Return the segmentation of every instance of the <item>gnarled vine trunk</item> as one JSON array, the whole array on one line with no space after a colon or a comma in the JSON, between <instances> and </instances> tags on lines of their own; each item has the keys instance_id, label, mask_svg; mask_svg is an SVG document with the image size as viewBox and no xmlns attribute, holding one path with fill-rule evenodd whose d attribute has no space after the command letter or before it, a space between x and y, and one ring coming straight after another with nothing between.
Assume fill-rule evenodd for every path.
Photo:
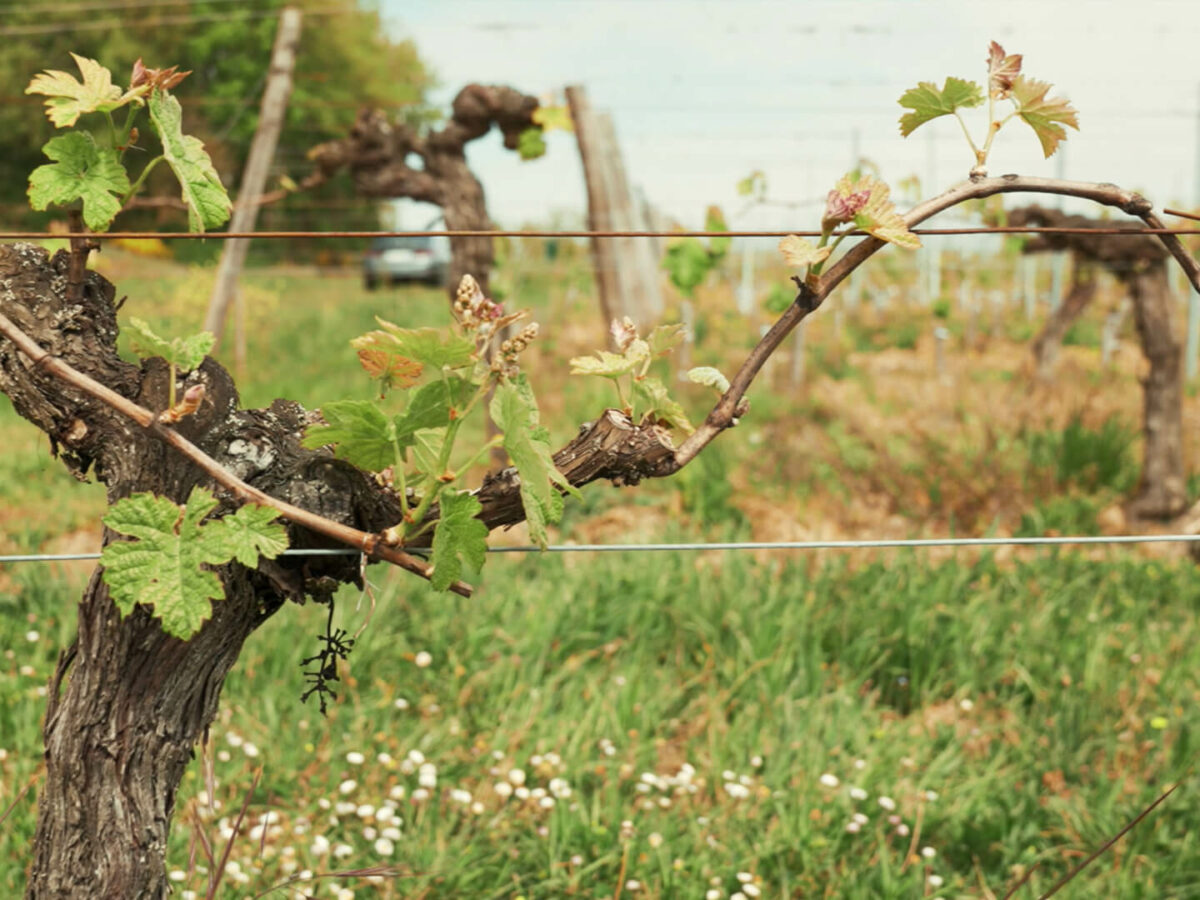
<instances>
[{"instance_id":1,"label":"gnarled vine trunk","mask_svg":"<svg viewBox=\"0 0 1200 900\"><path fill-rule=\"evenodd\" d=\"M1182 513L1187 503L1183 456L1182 399L1182 347L1172 310L1167 274L1167 250L1150 235L1139 236L1056 233L1039 235L1027 241L1024 251L1069 250L1074 256L1076 276L1070 294L1034 344L1039 376L1046 377L1065 327L1082 312L1094 294L1094 278L1084 276L1098 265L1111 273L1128 289L1143 353L1150 367L1143 381L1143 467L1137 492L1127 508L1136 517L1166 519ZM1089 229L1111 228L1113 223L1032 205L1009 212L1009 224ZM1128 231L1143 231L1141 226L1128 226Z\"/></svg>"},{"instance_id":2,"label":"gnarled vine trunk","mask_svg":"<svg viewBox=\"0 0 1200 900\"><path fill-rule=\"evenodd\" d=\"M508 87L472 84L463 88L453 100L451 117L443 128L423 135L405 122L390 122L383 111L363 109L347 138L318 145L309 154L318 167L319 180L325 180L344 168L349 170L361 195L378 198L409 198L441 206L447 231L485 231L494 228L487 213L484 189L466 163L466 144L487 134L494 124L500 129L506 148L516 150L522 132L542 127L532 119L538 100ZM450 290L452 295L463 274L472 274L487 295L494 256L491 236L451 236Z\"/></svg>"}]
</instances>

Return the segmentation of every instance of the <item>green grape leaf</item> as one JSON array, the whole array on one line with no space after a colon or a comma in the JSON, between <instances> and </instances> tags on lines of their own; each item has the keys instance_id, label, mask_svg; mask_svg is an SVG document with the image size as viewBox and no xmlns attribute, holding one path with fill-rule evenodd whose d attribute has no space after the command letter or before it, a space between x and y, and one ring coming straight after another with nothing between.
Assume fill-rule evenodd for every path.
<instances>
[{"instance_id":1,"label":"green grape leaf","mask_svg":"<svg viewBox=\"0 0 1200 900\"><path fill-rule=\"evenodd\" d=\"M546 146L542 129L534 127L523 130L518 137L517 150L520 158L526 161L539 158L546 153Z\"/></svg>"},{"instance_id":2,"label":"green grape leaf","mask_svg":"<svg viewBox=\"0 0 1200 900\"><path fill-rule=\"evenodd\" d=\"M899 104L912 110L899 119L901 135L906 137L922 124L938 117L953 114L957 108L977 107L983 103L984 95L981 87L975 82L952 77L948 77L940 90L934 82L920 82L917 87L906 91L899 100Z\"/></svg>"},{"instance_id":3,"label":"green grape leaf","mask_svg":"<svg viewBox=\"0 0 1200 900\"><path fill-rule=\"evenodd\" d=\"M65 205L81 199L84 223L94 231L105 231L121 208L123 197L131 186L117 151L98 147L89 132L71 132L51 139L43 146L43 153L54 162L37 167L30 175L28 193L33 210L45 210L49 204Z\"/></svg>"},{"instance_id":4,"label":"green grape leaf","mask_svg":"<svg viewBox=\"0 0 1200 900\"><path fill-rule=\"evenodd\" d=\"M666 385L656 377L648 375L633 382L633 394L638 404L637 408L639 416L652 415L655 419L663 420L689 434L695 431L682 406L670 396Z\"/></svg>"},{"instance_id":5,"label":"green grape leaf","mask_svg":"<svg viewBox=\"0 0 1200 900\"><path fill-rule=\"evenodd\" d=\"M178 100L165 90L153 90L150 95L149 104L150 119L162 143L164 157L179 181L183 200L187 208L189 229L195 233L222 226L230 217L233 205L201 140L182 133L182 110Z\"/></svg>"},{"instance_id":6,"label":"green grape leaf","mask_svg":"<svg viewBox=\"0 0 1200 900\"><path fill-rule=\"evenodd\" d=\"M214 538L214 549L219 545L221 552L248 568L257 567L260 556L267 559L274 559L287 549L289 543L286 528L278 522L279 512L270 507L253 504L247 504L240 507L236 512L206 526L204 530Z\"/></svg>"},{"instance_id":7,"label":"green grape leaf","mask_svg":"<svg viewBox=\"0 0 1200 900\"><path fill-rule=\"evenodd\" d=\"M412 444L412 435L419 430L448 426L452 420L451 409L460 414L469 402L476 389L475 385L465 379L455 376L448 376L444 380L428 383L414 392L404 412L395 418L395 434L402 448Z\"/></svg>"},{"instance_id":8,"label":"green grape leaf","mask_svg":"<svg viewBox=\"0 0 1200 900\"><path fill-rule=\"evenodd\" d=\"M727 231L728 227L722 211L718 206L712 205L706 210L705 230L715 232ZM728 250L732 239L727 236L715 236L709 239L710 263L715 266Z\"/></svg>"},{"instance_id":9,"label":"green grape leaf","mask_svg":"<svg viewBox=\"0 0 1200 900\"><path fill-rule=\"evenodd\" d=\"M497 386L490 405L490 416L503 433L504 446L518 471L520 480L520 492L531 539L543 548L547 542L546 525L560 520L563 508L563 498L558 488L578 497L578 492L554 465L550 449L548 432L538 424L539 416L535 398L524 374Z\"/></svg>"},{"instance_id":10,"label":"green grape leaf","mask_svg":"<svg viewBox=\"0 0 1200 900\"><path fill-rule=\"evenodd\" d=\"M164 632L183 639L191 637L212 613L212 601L225 597L218 575L200 566L225 564L235 557L246 565L256 564L258 553L271 558L286 548L286 530L271 522L278 514L258 507L244 507L233 515L239 517L236 525L227 524L229 517L202 525L202 520L218 506L210 490L195 488L182 509L168 499L147 493L136 494L115 503L102 521L114 531L137 539L133 541L114 541L105 547L100 558L109 594L123 616L129 615L137 604L145 604L161 620Z\"/></svg>"},{"instance_id":11,"label":"green grape leaf","mask_svg":"<svg viewBox=\"0 0 1200 900\"><path fill-rule=\"evenodd\" d=\"M666 355L685 340L687 333L687 327L681 323L656 326L646 338L650 354L655 359Z\"/></svg>"},{"instance_id":12,"label":"green grape leaf","mask_svg":"<svg viewBox=\"0 0 1200 900\"><path fill-rule=\"evenodd\" d=\"M365 470L379 472L396 462L393 441L396 435L395 425L372 402L347 400L328 403L321 407L321 414L327 424L308 426L301 445L312 450L333 443L335 456Z\"/></svg>"},{"instance_id":13,"label":"green grape leaf","mask_svg":"<svg viewBox=\"0 0 1200 900\"><path fill-rule=\"evenodd\" d=\"M165 339L155 333L145 321L132 316L128 323L133 333L131 341L132 349L144 358L150 356L158 356L177 367L182 372L189 372L198 367L215 344L215 336L209 332L202 332L181 338Z\"/></svg>"},{"instance_id":14,"label":"green grape leaf","mask_svg":"<svg viewBox=\"0 0 1200 900\"><path fill-rule=\"evenodd\" d=\"M411 434L414 467L420 472L435 477L439 474L438 470L440 453L445 439L446 428L433 428L431 429L418 429Z\"/></svg>"},{"instance_id":15,"label":"green grape leaf","mask_svg":"<svg viewBox=\"0 0 1200 900\"><path fill-rule=\"evenodd\" d=\"M1067 136L1062 124L1079 130L1077 112L1066 99L1056 97L1047 99L1046 94L1051 86L1048 82L1044 82L1022 75L1013 82L1011 96L1020 117L1033 128L1040 142L1046 159L1053 155L1059 145Z\"/></svg>"},{"instance_id":16,"label":"green grape leaf","mask_svg":"<svg viewBox=\"0 0 1200 900\"><path fill-rule=\"evenodd\" d=\"M471 494L445 490L440 497L440 515L434 531L431 559L433 570L430 580L435 590L447 590L461 575L464 562L477 569L485 565L488 527L476 517L483 510L480 502Z\"/></svg>"},{"instance_id":17,"label":"green grape leaf","mask_svg":"<svg viewBox=\"0 0 1200 900\"><path fill-rule=\"evenodd\" d=\"M384 330L370 332L352 340L351 345L358 351L374 349L383 350L435 369L465 367L474 361L475 346L472 340L463 336L445 332L435 328L406 329L382 319L376 319Z\"/></svg>"},{"instance_id":18,"label":"green grape leaf","mask_svg":"<svg viewBox=\"0 0 1200 900\"><path fill-rule=\"evenodd\" d=\"M717 369L713 367L696 367L689 370L687 374L688 380L694 383L711 387L722 394L729 390L730 383L727 377Z\"/></svg>"},{"instance_id":19,"label":"green grape leaf","mask_svg":"<svg viewBox=\"0 0 1200 900\"><path fill-rule=\"evenodd\" d=\"M816 247L808 241L796 235L787 235L779 241L778 247L786 262L791 266L801 268L824 261L830 254L832 246Z\"/></svg>"},{"instance_id":20,"label":"green grape leaf","mask_svg":"<svg viewBox=\"0 0 1200 900\"><path fill-rule=\"evenodd\" d=\"M25 94L39 94L49 97L45 102L47 116L57 128L69 127L75 124L81 114L99 111L111 111L141 97L148 88L135 88L123 94L121 89L113 84L111 72L95 60L71 53L83 77L81 82L69 73L58 70L48 70L35 76L25 90Z\"/></svg>"},{"instance_id":21,"label":"green grape leaf","mask_svg":"<svg viewBox=\"0 0 1200 900\"><path fill-rule=\"evenodd\" d=\"M672 241L667 247L663 260L663 267L668 273L671 281L685 296L692 297L696 287L701 284L713 266L713 261L706 246L698 238L680 238Z\"/></svg>"},{"instance_id":22,"label":"green grape leaf","mask_svg":"<svg viewBox=\"0 0 1200 900\"><path fill-rule=\"evenodd\" d=\"M568 106L564 105L551 105L549 106L540 106L533 112L531 117L534 122L542 127L543 131L561 130L569 132L575 130Z\"/></svg>"},{"instance_id":23,"label":"green grape leaf","mask_svg":"<svg viewBox=\"0 0 1200 900\"><path fill-rule=\"evenodd\" d=\"M599 350L594 356L576 357L570 360L570 374L596 375L613 378L632 372L638 364L638 360L630 358L627 354L619 354L604 350Z\"/></svg>"}]
</instances>

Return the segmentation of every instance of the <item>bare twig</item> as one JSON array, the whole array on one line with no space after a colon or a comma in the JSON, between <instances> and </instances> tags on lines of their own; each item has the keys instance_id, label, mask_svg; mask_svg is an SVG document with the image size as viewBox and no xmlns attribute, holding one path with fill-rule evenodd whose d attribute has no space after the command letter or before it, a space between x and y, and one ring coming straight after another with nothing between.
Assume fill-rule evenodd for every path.
<instances>
[{"instance_id":1,"label":"bare twig","mask_svg":"<svg viewBox=\"0 0 1200 900\"><path fill-rule=\"evenodd\" d=\"M250 787L246 794L236 819L232 824L231 833L226 843L220 859L215 867L214 872L210 874L210 883L206 896L206 900L213 900L216 896L216 891L225 872L234 842L238 835L239 830L263 772L261 767L255 774Z\"/></svg>"},{"instance_id":2,"label":"bare twig","mask_svg":"<svg viewBox=\"0 0 1200 900\"><path fill-rule=\"evenodd\" d=\"M243 503L254 503L270 507L292 522L360 550L370 557L382 559L428 580L432 574L432 566L395 547L384 543L380 535L367 533L331 520L272 497L238 478L176 431L163 425L156 415L48 353L5 316L0 313L0 332L39 367L99 399L107 405L125 415L180 452ZM465 597L471 597L473 590L470 585L457 581L449 589Z\"/></svg>"},{"instance_id":3,"label":"bare twig","mask_svg":"<svg viewBox=\"0 0 1200 900\"><path fill-rule=\"evenodd\" d=\"M704 422L675 452L675 469L685 466L702 449L745 412L745 393L765 362L799 323L818 308L831 291L886 243L869 236L853 247L822 275L817 286L812 289L802 285L795 301L780 317L749 355L731 381L730 387L714 407ZM1114 207L1139 218L1159 237L1187 274L1193 286L1200 291L1200 266L1174 234L1169 232L1152 212L1152 204L1139 194L1112 185L1010 175L994 178L976 178L956 186L942 194L917 205L904 216L905 224L910 228L936 214L966 201L1004 193L1040 193L1073 196ZM1138 229L1136 235L1147 231Z\"/></svg>"},{"instance_id":4,"label":"bare twig","mask_svg":"<svg viewBox=\"0 0 1200 900\"><path fill-rule=\"evenodd\" d=\"M13 810L34 785L44 772L44 767L39 765L38 768L9 805L0 815L0 825L1 827Z\"/></svg>"}]
</instances>

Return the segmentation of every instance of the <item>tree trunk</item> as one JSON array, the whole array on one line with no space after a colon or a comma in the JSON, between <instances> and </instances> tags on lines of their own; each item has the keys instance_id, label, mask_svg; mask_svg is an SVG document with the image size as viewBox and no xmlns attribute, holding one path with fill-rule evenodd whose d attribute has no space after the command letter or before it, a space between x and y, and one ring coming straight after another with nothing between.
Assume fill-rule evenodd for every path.
<instances>
[{"instance_id":1,"label":"tree trunk","mask_svg":"<svg viewBox=\"0 0 1200 900\"><path fill-rule=\"evenodd\" d=\"M1055 366L1064 335L1073 323L1077 320L1094 298L1096 287L1094 264L1081 260L1075 266L1070 290L1059 306L1054 310L1041 332L1033 341L1033 351L1036 367L1036 376L1039 381L1048 382L1052 380Z\"/></svg>"},{"instance_id":2,"label":"tree trunk","mask_svg":"<svg viewBox=\"0 0 1200 900\"><path fill-rule=\"evenodd\" d=\"M1182 418L1182 348L1172 316L1170 295L1165 264L1157 262L1127 277L1133 304L1135 323L1150 370L1143 380L1144 400L1144 459L1142 475L1136 495L1130 505L1130 512L1136 516L1148 518L1169 518L1182 512L1186 505L1186 484L1183 461Z\"/></svg>"},{"instance_id":3,"label":"tree trunk","mask_svg":"<svg viewBox=\"0 0 1200 900\"><path fill-rule=\"evenodd\" d=\"M434 171L440 182L440 200L446 229L452 231L464 230L485 231L495 228L488 215L483 187L468 167L464 155L436 158ZM489 236L452 236L450 240L451 252L448 287L452 299L463 275L471 273L486 296L490 296L490 274L494 266L493 238Z\"/></svg>"},{"instance_id":4,"label":"tree trunk","mask_svg":"<svg viewBox=\"0 0 1200 900\"><path fill-rule=\"evenodd\" d=\"M25 897L31 900L81 898L162 898L168 895L165 856L176 791L197 743L216 715L221 688L249 633L274 610L262 604L245 570L224 576L227 599L216 604L214 617L192 641L184 642L166 635L158 622L140 607L123 623L97 570L92 577L79 608L77 639L60 658L44 728L46 775L39 797L33 864Z\"/></svg>"}]
</instances>

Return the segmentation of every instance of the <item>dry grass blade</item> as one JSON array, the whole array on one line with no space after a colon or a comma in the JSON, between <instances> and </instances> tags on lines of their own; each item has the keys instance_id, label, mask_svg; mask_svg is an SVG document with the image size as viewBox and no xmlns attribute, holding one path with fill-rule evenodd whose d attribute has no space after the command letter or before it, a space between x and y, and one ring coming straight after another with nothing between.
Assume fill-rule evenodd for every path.
<instances>
[{"instance_id":1,"label":"dry grass blade","mask_svg":"<svg viewBox=\"0 0 1200 900\"><path fill-rule=\"evenodd\" d=\"M341 870L332 872L315 874L303 879L295 877L274 885L255 895L251 900L257 900L279 891L286 890L301 882L314 881L332 878L355 878L384 877L397 878L418 877L429 873L418 873L404 870L390 866L373 866L356 869Z\"/></svg>"},{"instance_id":2,"label":"dry grass blade","mask_svg":"<svg viewBox=\"0 0 1200 900\"><path fill-rule=\"evenodd\" d=\"M213 900L216 896L216 890L224 874L232 850L233 844L236 839L248 808L263 772L261 767L255 774L250 787L246 794L236 819L232 826L232 832L226 844L216 868L205 900Z\"/></svg>"},{"instance_id":3,"label":"dry grass blade","mask_svg":"<svg viewBox=\"0 0 1200 900\"><path fill-rule=\"evenodd\" d=\"M5 821L9 816L20 801L42 775L43 769L39 765L39 768L22 788L13 800L0 816L0 827Z\"/></svg>"},{"instance_id":4,"label":"dry grass blade","mask_svg":"<svg viewBox=\"0 0 1200 900\"><path fill-rule=\"evenodd\" d=\"M1039 896L1038 900L1047 900L1058 892L1081 873L1089 865L1114 845L1170 796L1182 784L1181 780L1173 785L1150 804L1113 836L1089 855L1056 883L1047 891ZM1037 866L1033 866L1004 896L1005 900L1013 896L1018 889L1028 881Z\"/></svg>"}]
</instances>

